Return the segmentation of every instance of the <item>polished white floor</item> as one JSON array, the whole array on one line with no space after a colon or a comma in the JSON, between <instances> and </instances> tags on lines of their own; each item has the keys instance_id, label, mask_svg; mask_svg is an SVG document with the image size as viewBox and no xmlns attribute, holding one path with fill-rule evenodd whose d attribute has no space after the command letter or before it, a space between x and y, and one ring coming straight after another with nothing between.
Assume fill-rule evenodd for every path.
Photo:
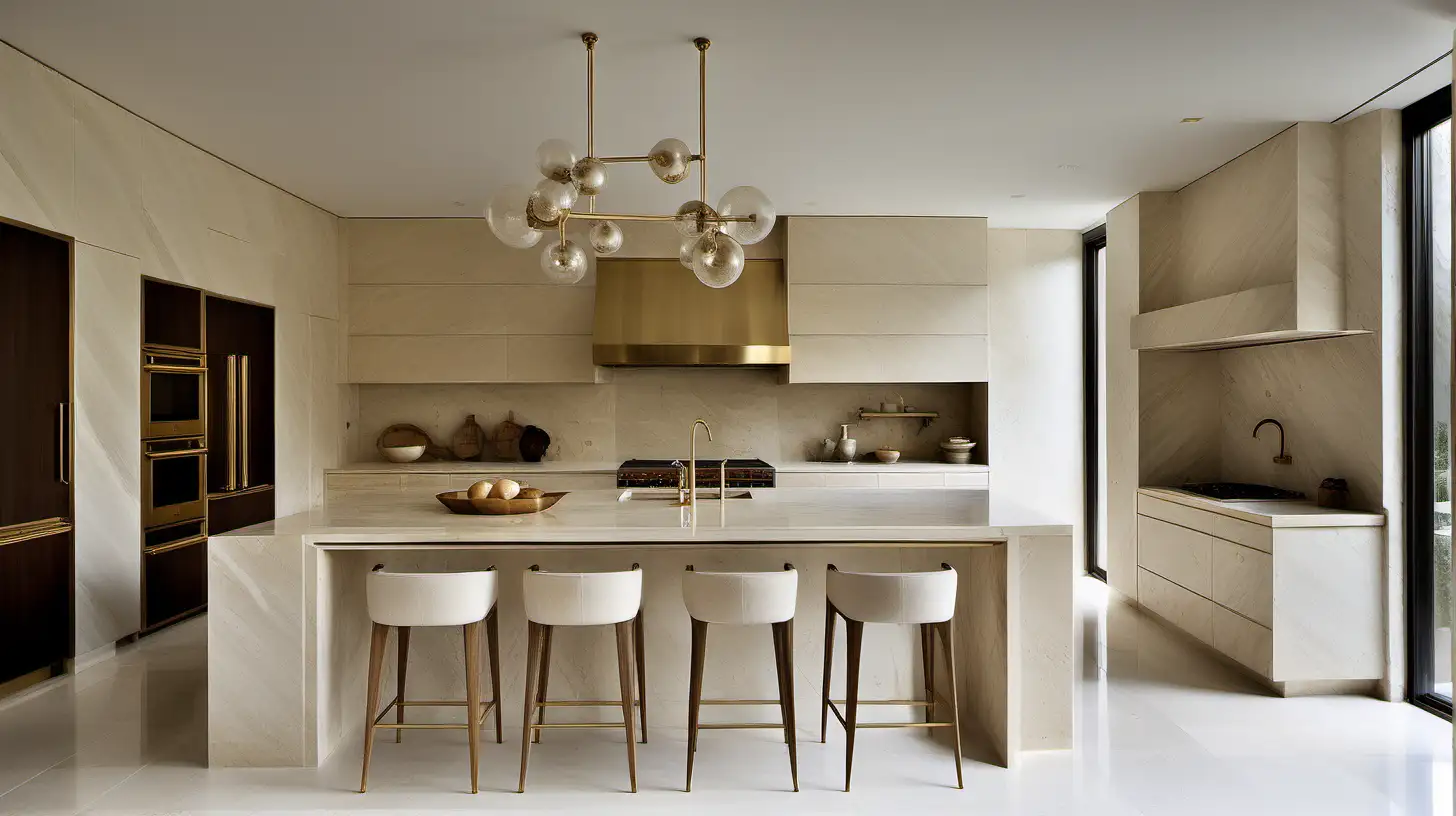
<instances>
[{"instance_id":1,"label":"polished white floor","mask_svg":"<svg viewBox=\"0 0 1456 816\"><path fill-rule=\"evenodd\" d=\"M1157 814L1384 814L1452 814L1452 744L1450 724L1409 706L1359 698L1274 699L1126 606L1108 603L1103 586L1087 578L1078 585L1082 643L1078 715L1078 751L1034 754L1015 772L969 762L964 791L955 790L953 765L947 749L915 731L863 731L857 748L854 793L842 794L843 739L831 726L830 743L801 742L801 794L790 793L785 748L770 732L706 732L702 738L693 794L682 794L684 734L657 728L639 754L640 794L627 795L624 747L613 732L551 731L532 754L530 790L523 796L513 793L519 759L518 732L507 729L505 745L486 744L480 795L467 794L466 752L460 732L413 732L402 745L380 740L367 796L356 793L359 755L351 746L319 770L209 770L201 766L205 752L205 622L194 620L153 637L86 671L0 707L0 814L314 813L353 811L416 813L428 810L567 811L654 813L760 813ZM507 723L520 714L508 706Z\"/></svg>"}]
</instances>

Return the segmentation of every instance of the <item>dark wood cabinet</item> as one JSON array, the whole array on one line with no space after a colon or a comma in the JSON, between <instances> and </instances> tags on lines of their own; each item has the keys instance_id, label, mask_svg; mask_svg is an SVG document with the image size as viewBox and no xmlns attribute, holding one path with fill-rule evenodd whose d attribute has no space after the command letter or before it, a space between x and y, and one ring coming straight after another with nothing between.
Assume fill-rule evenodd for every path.
<instances>
[{"instance_id":1,"label":"dark wood cabinet","mask_svg":"<svg viewBox=\"0 0 1456 816\"><path fill-rule=\"evenodd\" d=\"M161 626L205 606L207 602L207 540L153 548L144 551L144 612L147 629L151 629Z\"/></svg>"},{"instance_id":2,"label":"dark wood cabinet","mask_svg":"<svg viewBox=\"0 0 1456 816\"><path fill-rule=\"evenodd\" d=\"M213 533L270 520L274 517L272 489L275 476L274 425L274 312L266 307L209 295L206 300L206 331L208 371L208 472L209 514L220 511L225 526L211 525Z\"/></svg>"},{"instance_id":3,"label":"dark wood cabinet","mask_svg":"<svg viewBox=\"0 0 1456 816\"><path fill-rule=\"evenodd\" d=\"M71 379L71 329L72 242L47 233L0 221L0 426L6 433L6 450L0 457L0 633L0 683L62 664L73 652L72 532L73 482Z\"/></svg>"},{"instance_id":4,"label":"dark wood cabinet","mask_svg":"<svg viewBox=\"0 0 1456 816\"><path fill-rule=\"evenodd\" d=\"M149 346L200 352L204 349L203 306L204 293L197 289L152 279L143 279L143 323L142 344Z\"/></svg>"}]
</instances>

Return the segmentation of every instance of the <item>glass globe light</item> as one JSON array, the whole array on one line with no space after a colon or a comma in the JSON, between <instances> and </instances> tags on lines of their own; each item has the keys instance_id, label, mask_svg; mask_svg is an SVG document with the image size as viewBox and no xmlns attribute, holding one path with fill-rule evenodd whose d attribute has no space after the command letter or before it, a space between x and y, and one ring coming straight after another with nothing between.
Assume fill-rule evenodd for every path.
<instances>
[{"instance_id":1,"label":"glass globe light","mask_svg":"<svg viewBox=\"0 0 1456 816\"><path fill-rule=\"evenodd\" d=\"M703 201L693 200L684 203L677 209L675 225L680 234L687 237L698 237L716 225L704 219L716 217L717 213Z\"/></svg>"},{"instance_id":2,"label":"glass globe light","mask_svg":"<svg viewBox=\"0 0 1456 816\"><path fill-rule=\"evenodd\" d=\"M670 184L676 184L688 178L691 170L692 152L690 147L680 139L666 138L655 144L648 154L649 165L656 176L661 180Z\"/></svg>"},{"instance_id":3,"label":"glass globe light","mask_svg":"<svg viewBox=\"0 0 1456 816\"><path fill-rule=\"evenodd\" d=\"M578 160L578 154L573 145L565 140L552 138L544 141L538 146L536 153L537 166L544 178L563 183L571 181L571 170Z\"/></svg>"},{"instance_id":4,"label":"glass globe light","mask_svg":"<svg viewBox=\"0 0 1456 816\"><path fill-rule=\"evenodd\" d=\"M698 239L692 253L694 275L704 284L712 288L724 288L735 282L743 272L745 261L744 250L740 244L732 238L720 232L710 231Z\"/></svg>"},{"instance_id":5,"label":"glass globe light","mask_svg":"<svg viewBox=\"0 0 1456 816\"><path fill-rule=\"evenodd\" d=\"M614 254L621 249L624 241L624 236L620 227L611 221L598 221L593 223L588 234L588 239L595 253L602 256Z\"/></svg>"},{"instance_id":6,"label":"glass globe light","mask_svg":"<svg viewBox=\"0 0 1456 816\"><path fill-rule=\"evenodd\" d=\"M679 260L682 266L690 270L693 270L693 251L701 236L697 237L689 236L681 239L679 253Z\"/></svg>"},{"instance_id":7,"label":"glass globe light","mask_svg":"<svg viewBox=\"0 0 1456 816\"><path fill-rule=\"evenodd\" d=\"M722 231L743 245L754 244L764 239L772 231L776 218L776 211L771 201L757 188L750 186L739 186L728 190L721 198L718 207L719 214L723 216L755 216L755 221L737 222L724 222L721 226Z\"/></svg>"},{"instance_id":8,"label":"glass globe light","mask_svg":"<svg viewBox=\"0 0 1456 816\"><path fill-rule=\"evenodd\" d=\"M543 251L540 262L542 271L552 283L574 284L582 280L588 270L588 253L574 240L552 241Z\"/></svg>"},{"instance_id":9,"label":"glass globe light","mask_svg":"<svg viewBox=\"0 0 1456 816\"><path fill-rule=\"evenodd\" d=\"M575 204L577 196L576 189L572 184L543 179L535 187L528 198L529 214L537 219L543 227L552 227L558 224L564 212L570 209Z\"/></svg>"},{"instance_id":10,"label":"glass globe light","mask_svg":"<svg viewBox=\"0 0 1456 816\"><path fill-rule=\"evenodd\" d=\"M526 209L529 193L524 185L514 184L502 187L492 196L485 211L485 217L493 233L502 243L514 248L530 248L539 242L542 232L532 227L528 220Z\"/></svg>"},{"instance_id":11,"label":"glass globe light","mask_svg":"<svg viewBox=\"0 0 1456 816\"><path fill-rule=\"evenodd\" d=\"M599 195L607 182L607 169L605 164L596 158L588 157L580 160L573 165L570 172L571 179L578 191L583 195Z\"/></svg>"}]
</instances>

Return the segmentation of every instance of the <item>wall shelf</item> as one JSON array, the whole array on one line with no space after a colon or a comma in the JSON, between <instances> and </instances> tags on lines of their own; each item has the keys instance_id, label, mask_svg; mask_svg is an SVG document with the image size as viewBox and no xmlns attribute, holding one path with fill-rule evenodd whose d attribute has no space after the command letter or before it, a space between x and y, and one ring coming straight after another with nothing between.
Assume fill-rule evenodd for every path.
<instances>
[{"instance_id":1,"label":"wall shelf","mask_svg":"<svg viewBox=\"0 0 1456 816\"><path fill-rule=\"evenodd\" d=\"M938 412L910 411L891 412L875 411L866 411L862 409L858 413L859 419L896 418L913 418L921 420L921 430L927 427L940 416Z\"/></svg>"}]
</instances>

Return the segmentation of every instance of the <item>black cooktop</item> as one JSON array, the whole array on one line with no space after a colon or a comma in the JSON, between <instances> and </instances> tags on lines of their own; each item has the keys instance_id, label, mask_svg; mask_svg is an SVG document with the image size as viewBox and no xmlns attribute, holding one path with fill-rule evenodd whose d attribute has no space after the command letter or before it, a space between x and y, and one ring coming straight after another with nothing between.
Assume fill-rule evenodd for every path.
<instances>
[{"instance_id":1,"label":"black cooktop","mask_svg":"<svg viewBox=\"0 0 1456 816\"><path fill-rule=\"evenodd\" d=\"M679 462L687 465L687 457L680 460L669 460L633 459L625 461L619 466L619 470L626 469L675 469ZM774 469L768 463L761 459L739 459L729 458L726 465L730 468L743 468ZM724 460L718 459L697 459L696 464L698 469L718 469Z\"/></svg>"}]
</instances>

